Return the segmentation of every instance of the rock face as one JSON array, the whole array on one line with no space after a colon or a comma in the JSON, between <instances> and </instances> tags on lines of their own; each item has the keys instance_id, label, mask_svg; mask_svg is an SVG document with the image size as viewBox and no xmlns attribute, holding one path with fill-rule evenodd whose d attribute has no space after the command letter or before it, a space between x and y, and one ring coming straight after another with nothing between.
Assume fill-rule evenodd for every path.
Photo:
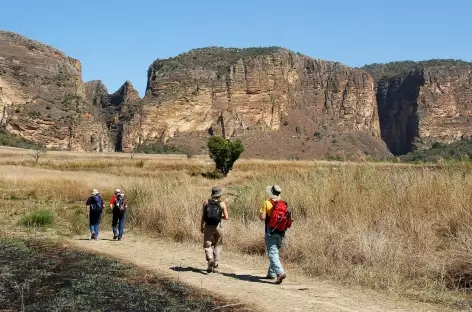
<instances>
[{"instance_id":1,"label":"rock face","mask_svg":"<svg viewBox=\"0 0 472 312\"><path fill-rule=\"evenodd\" d=\"M86 83L86 93L88 101L101 110L103 119L109 132L114 151L119 152L123 151L122 137L124 127L132 118L141 104L141 99L138 92L134 88L130 81L126 81L115 93L109 94L104 84L100 81L91 81Z\"/></svg>"},{"instance_id":2,"label":"rock face","mask_svg":"<svg viewBox=\"0 0 472 312\"><path fill-rule=\"evenodd\" d=\"M142 106L123 134L123 141L127 147L152 140L179 141L179 138L194 134L191 141L202 145L207 134L218 134L227 137L239 137L245 140L254 155L261 144L272 144L273 134L282 135L275 142L287 141L283 149L301 149L301 141L305 144L306 157L313 157L315 136L329 136L354 133L379 141L380 131L373 79L368 73L336 63L317 60L279 48L226 49L222 48L206 48L191 51L171 59L155 61L149 68L147 90ZM386 151L380 142L376 148Z\"/></svg>"},{"instance_id":3,"label":"rock face","mask_svg":"<svg viewBox=\"0 0 472 312\"><path fill-rule=\"evenodd\" d=\"M363 69L369 71L377 80L377 99L382 136L392 153L399 155L405 154L416 149L429 147L435 142L450 143L465 137L469 139L472 135L472 63L450 60L433 60L424 62L399 62L382 65L376 64L367 66Z\"/></svg>"},{"instance_id":4,"label":"rock face","mask_svg":"<svg viewBox=\"0 0 472 312\"><path fill-rule=\"evenodd\" d=\"M0 31L0 123L9 131L36 142L43 143L46 147L65 149L76 151L110 151L107 130L98 110L86 100L85 87L81 77L81 65L79 61L69 57L55 49L40 43L10 32Z\"/></svg>"}]
</instances>

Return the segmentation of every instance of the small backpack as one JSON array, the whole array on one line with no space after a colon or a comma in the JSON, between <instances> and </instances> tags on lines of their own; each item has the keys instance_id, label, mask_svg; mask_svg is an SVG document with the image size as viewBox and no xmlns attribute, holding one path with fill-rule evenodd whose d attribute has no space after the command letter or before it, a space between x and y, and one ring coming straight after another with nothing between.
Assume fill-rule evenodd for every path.
<instances>
[{"instance_id":1,"label":"small backpack","mask_svg":"<svg viewBox=\"0 0 472 312\"><path fill-rule=\"evenodd\" d=\"M92 196L91 199L90 210L94 212L101 212L103 207L103 205L100 197L98 196Z\"/></svg>"},{"instance_id":2,"label":"small backpack","mask_svg":"<svg viewBox=\"0 0 472 312\"><path fill-rule=\"evenodd\" d=\"M119 211L124 211L126 208L125 204L124 197L120 196L117 196L115 202L115 208L121 210Z\"/></svg>"},{"instance_id":3,"label":"small backpack","mask_svg":"<svg viewBox=\"0 0 472 312\"><path fill-rule=\"evenodd\" d=\"M276 231L284 232L291 227L292 221L292 217L291 213L288 209L288 205L285 201L279 200L275 201L271 199L270 201L273 206L271 215L269 218L268 225L272 233Z\"/></svg>"},{"instance_id":4,"label":"small backpack","mask_svg":"<svg viewBox=\"0 0 472 312\"><path fill-rule=\"evenodd\" d=\"M204 216L204 220L206 224L211 225L217 225L221 222L222 216L222 208L220 204L220 201L212 199L209 199L205 207Z\"/></svg>"}]
</instances>

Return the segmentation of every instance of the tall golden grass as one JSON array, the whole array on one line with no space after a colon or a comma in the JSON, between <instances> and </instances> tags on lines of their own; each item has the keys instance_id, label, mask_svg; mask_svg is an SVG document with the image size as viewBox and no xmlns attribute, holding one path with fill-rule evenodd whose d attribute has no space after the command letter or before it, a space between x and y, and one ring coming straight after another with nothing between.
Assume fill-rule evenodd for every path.
<instances>
[{"instance_id":1,"label":"tall golden grass","mask_svg":"<svg viewBox=\"0 0 472 312\"><path fill-rule=\"evenodd\" d=\"M404 166L352 165L327 166L311 163L271 163L247 162L238 164L230 176L220 181L206 180L197 173L208 169L207 165L189 161L168 163L146 162L142 166L136 166L137 161L120 160L111 162L97 160L77 162L46 162L34 168L11 166L0 166L0 187L3 208L8 203L32 202L43 207L47 205L57 213L60 220L75 232L85 229L86 220L71 222L84 211L83 203L92 188L99 188L107 200L116 186L122 188L130 200L128 223L138 230L179 241L186 240L200 243L199 222L202 201L207 197L212 185L218 183L226 186L230 220L224 222L225 248L245 253L264 254L263 226L257 218L257 210L265 197L264 190L266 185L279 184L294 214L293 228L288 231L282 256L285 263L300 267L308 274L419 297L426 300L472 307L472 299L466 290L472 288L472 174L467 166L452 166L443 168ZM18 216L35 208L18 204ZM21 200L11 200L12 195Z\"/></svg>"}]
</instances>

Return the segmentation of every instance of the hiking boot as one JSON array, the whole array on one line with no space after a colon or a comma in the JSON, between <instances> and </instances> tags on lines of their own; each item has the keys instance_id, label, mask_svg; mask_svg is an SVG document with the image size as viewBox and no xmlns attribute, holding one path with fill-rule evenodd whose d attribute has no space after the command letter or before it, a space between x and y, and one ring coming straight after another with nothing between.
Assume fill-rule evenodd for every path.
<instances>
[{"instance_id":1,"label":"hiking boot","mask_svg":"<svg viewBox=\"0 0 472 312\"><path fill-rule=\"evenodd\" d=\"M115 240L119 237L116 235L115 235L113 236L113 240Z\"/></svg>"},{"instance_id":2,"label":"hiking boot","mask_svg":"<svg viewBox=\"0 0 472 312\"><path fill-rule=\"evenodd\" d=\"M219 273L218 268L218 264L216 261L213 267L213 273Z\"/></svg>"},{"instance_id":3,"label":"hiking boot","mask_svg":"<svg viewBox=\"0 0 472 312\"><path fill-rule=\"evenodd\" d=\"M95 240L95 238L96 238L94 233L92 233L91 236L91 240Z\"/></svg>"},{"instance_id":4,"label":"hiking boot","mask_svg":"<svg viewBox=\"0 0 472 312\"><path fill-rule=\"evenodd\" d=\"M277 275L277 281L276 279L275 284L281 284L282 282L286 277L286 273L282 273Z\"/></svg>"},{"instance_id":5,"label":"hiking boot","mask_svg":"<svg viewBox=\"0 0 472 312\"><path fill-rule=\"evenodd\" d=\"M120 237L119 236L117 240L120 241L123 239Z\"/></svg>"},{"instance_id":6,"label":"hiking boot","mask_svg":"<svg viewBox=\"0 0 472 312\"><path fill-rule=\"evenodd\" d=\"M272 276L268 274L269 275L265 275L267 276L263 279L275 280L276 278L276 276Z\"/></svg>"},{"instance_id":7,"label":"hiking boot","mask_svg":"<svg viewBox=\"0 0 472 312\"><path fill-rule=\"evenodd\" d=\"M211 273L213 272L215 263L214 260L208 260L208 266L206 271L208 272L206 273Z\"/></svg>"}]
</instances>

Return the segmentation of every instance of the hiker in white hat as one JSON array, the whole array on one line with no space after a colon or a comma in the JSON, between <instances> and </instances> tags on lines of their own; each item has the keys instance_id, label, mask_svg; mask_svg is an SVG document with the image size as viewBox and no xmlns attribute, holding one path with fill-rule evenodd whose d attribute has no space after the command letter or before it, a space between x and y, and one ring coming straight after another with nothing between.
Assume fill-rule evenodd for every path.
<instances>
[{"instance_id":1,"label":"hiker in white hat","mask_svg":"<svg viewBox=\"0 0 472 312\"><path fill-rule=\"evenodd\" d=\"M284 223L279 225L275 218L284 218L287 211L287 203L281 199L281 187L277 185L266 186L266 192L268 197L259 209L259 219L265 222L265 243L270 262L266 278L276 280L275 283L280 284L287 277L279 257L279 251L282 246L283 239L287 228L286 221L284 219ZM292 226L290 220L290 224L288 227ZM275 221L275 226L271 227L274 223Z\"/></svg>"},{"instance_id":2,"label":"hiker in white hat","mask_svg":"<svg viewBox=\"0 0 472 312\"><path fill-rule=\"evenodd\" d=\"M86 204L88 217L89 217L89 224L91 235L91 240L96 240L98 239L101 216L103 209L103 201L97 189L93 189L91 196L87 200Z\"/></svg>"}]
</instances>

